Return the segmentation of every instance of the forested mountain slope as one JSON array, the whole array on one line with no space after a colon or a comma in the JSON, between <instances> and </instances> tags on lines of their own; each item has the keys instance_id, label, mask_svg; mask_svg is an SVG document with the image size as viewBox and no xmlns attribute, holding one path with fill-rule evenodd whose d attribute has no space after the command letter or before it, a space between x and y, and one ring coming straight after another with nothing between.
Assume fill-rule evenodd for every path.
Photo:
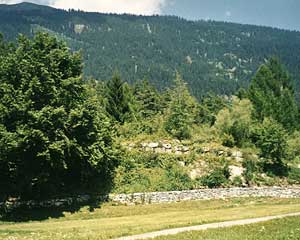
<instances>
[{"instance_id":1,"label":"forested mountain slope","mask_svg":"<svg viewBox=\"0 0 300 240\"><path fill-rule=\"evenodd\" d=\"M139 79L147 78L159 88L162 89L169 86L177 70L182 74L183 78L187 81L192 92L197 98L210 91L222 94L230 94L242 86L246 86L261 63L271 56L278 56L296 78L300 72L300 33L264 27L209 21L188 21L177 17L165 16L140 16L88 13L72 10L68 11L60 10L28 3L14 5L0 5L0 30L8 40L13 40L20 33L30 35L41 30L49 32L68 42L69 46L74 50L83 49L85 66L84 70L86 78L90 76L103 80L111 78L113 71L118 70L126 81L133 82Z\"/></svg>"}]
</instances>

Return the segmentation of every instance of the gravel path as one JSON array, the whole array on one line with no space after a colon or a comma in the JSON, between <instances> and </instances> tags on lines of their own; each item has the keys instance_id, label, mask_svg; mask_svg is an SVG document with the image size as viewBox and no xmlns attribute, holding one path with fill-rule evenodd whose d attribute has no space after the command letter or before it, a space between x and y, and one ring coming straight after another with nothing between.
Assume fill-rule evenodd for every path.
<instances>
[{"instance_id":1,"label":"gravel path","mask_svg":"<svg viewBox=\"0 0 300 240\"><path fill-rule=\"evenodd\" d=\"M235 226L245 225L250 224L264 222L272 220L279 219L287 217L300 216L300 212L296 213L294 213L281 215L265 217L249 219L232 221L223 222L207 224L195 226L178 228L165 230L158 231L149 233L131 236L127 237L123 237L115 239L113 240L136 240L149 239L162 236L171 235L175 235L179 233L193 231L198 231L210 229L223 228Z\"/></svg>"}]
</instances>

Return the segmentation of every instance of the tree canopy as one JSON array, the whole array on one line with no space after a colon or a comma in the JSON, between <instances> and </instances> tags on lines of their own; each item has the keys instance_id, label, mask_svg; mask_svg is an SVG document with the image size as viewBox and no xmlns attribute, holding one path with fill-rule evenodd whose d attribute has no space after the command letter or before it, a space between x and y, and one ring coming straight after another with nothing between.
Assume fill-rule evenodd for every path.
<instances>
[{"instance_id":1,"label":"tree canopy","mask_svg":"<svg viewBox=\"0 0 300 240\"><path fill-rule=\"evenodd\" d=\"M282 124L282 125L288 129L294 129L299 126L298 121L298 116L299 114L294 91L293 84L292 80L287 72L277 59L272 58L265 64L260 67L252 81L249 90L249 99L253 102L255 110L256 117L262 121L265 117L270 117Z\"/></svg>"},{"instance_id":2,"label":"tree canopy","mask_svg":"<svg viewBox=\"0 0 300 240\"><path fill-rule=\"evenodd\" d=\"M71 53L65 44L44 33L39 33L31 40L23 36L20 37L16 46L0 56L0 165L1 173L0 188L2 197L9 196L38 199L62 193L96 191L104 191L109 186L117 160L114 148L113 132L109 120L95 98L91 97L85 87L81 76L82 72L82 61L79 53Z\"/></svg>"}]
</instances>

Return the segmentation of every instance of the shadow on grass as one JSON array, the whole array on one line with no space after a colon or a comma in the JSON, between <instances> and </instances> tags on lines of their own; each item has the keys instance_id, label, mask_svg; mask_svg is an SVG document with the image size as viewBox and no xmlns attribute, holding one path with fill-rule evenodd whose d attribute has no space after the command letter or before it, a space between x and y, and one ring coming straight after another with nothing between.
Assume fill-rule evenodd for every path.
<instances>
[{"instance_id":1,"label":"shadow on grass","mask_svg":"<svg viewBox=\"0 0 300 240\"><path fill-rule=\"evenodd\" d=\"M1 209L0 216L0 221L5 222L22 222L37 221L41 221L46 220L50 218L59 218L64 217L65 212L71 213L75 213L79 211L83 207L88 207L89 211L93 212L95 208L100 208L103 203L107 201L107 198L101 198L91 197L90 201L83 203L74 203L67 206L53 207L55 206L47 207L28 207L24 206L15 208L10 210L8 209Z\"/></svg>"}]
</instances>

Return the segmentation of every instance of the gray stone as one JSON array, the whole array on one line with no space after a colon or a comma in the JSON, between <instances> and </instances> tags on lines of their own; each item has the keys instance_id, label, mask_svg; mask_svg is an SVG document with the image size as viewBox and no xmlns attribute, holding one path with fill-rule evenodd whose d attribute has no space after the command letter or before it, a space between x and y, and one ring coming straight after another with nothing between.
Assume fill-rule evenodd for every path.
<instances>
[{"instance_id":1,"label":"gray stone","mask_svg":"<svg viewBox=\"0 0 300 240\"><path fill-rule=\"evenodd\" d=\"M185 162L181 161L179 161L178 164L183 167L185 166Z\"/></svg>"},{"instance_id":2,"label":"gray stone","mask_svg":"<svg viewBox=\"0 0 300 240\"><path fill-rule=\"evenodd\" d=\"M191 149L188 147L183 147L182 150L183 152L187 152Z\"/></svg>"},{"instance_id":3,"label":"gray stone","mask_svg":"<svg viewBox=\"0 0 300 240\"><path fill-rule=\"evenodd\" d=\"M146 143L141 143L141 147L144 148L145 148L149 145Z\"/></svg>"},{"instance_id":4,"label":"gray stone","mask_svg":"<svg viewBox=\"0 0 300 240\"><path fill-rule=\"evenodd\" d=\"M174 202L196 200L224 199L228 198L241 197L264 197L287 198L300 198L300 187L262 187L258 188L232 188L210 189L202 189L187 191L162 192L142 193L138 193L130 194L110 195L110 199L112 202L124 204L140 204L159 203Z\"/></svg>"},{"instance_id":5,"label":"gray stone","mask_svg":"<svg viewBox=\"0 0 300 240\"><path fill-rule=\"evenodd\" d=\"M230 176L230 178L231 182L234 178L238 177L242 177L243 174L245 170L243 167L231 166L229 166Z\"/></svg>"},{"instance_id":6,"label":"gray stone","mask_svg":"<svg viewBox=\"0 0 300 240\"><path fill-rule=\"evenodd\" d=\"M210 152L210 148L208 147L203 147L203 152L206 153Z\"/></svg>"},{"instance_id":7,"label":"gray stone","mask_svg":"<svg viewBox=\"0 0 300 240\"><path fill-rule=\"evenodd\" d=\"M149 143L148 146L150 148L155 148L159 147L159 143L155 142L156 143L152 142L154 143Z\"/></svg>"},{"instance_id":8,"label":"gray stone","mask_svg":"<svg viewBox=\"0 0 300 240\"><path fill-rule=\"evenodd\" d=\"M172 145L170 144L163 144L162 146L166 149L172 149Z\"/></svg>"},{"instance_id":9,"label":"gray stone","mask_svg":"<svg viewBox=\"0 0 300 240\"><path fill-rule=\"evenodd\" d=\"M237 158L242 158L243 157L243 153L239 151L233 151L232 153L232 157Z\"/></svg>"}]
</instances>

